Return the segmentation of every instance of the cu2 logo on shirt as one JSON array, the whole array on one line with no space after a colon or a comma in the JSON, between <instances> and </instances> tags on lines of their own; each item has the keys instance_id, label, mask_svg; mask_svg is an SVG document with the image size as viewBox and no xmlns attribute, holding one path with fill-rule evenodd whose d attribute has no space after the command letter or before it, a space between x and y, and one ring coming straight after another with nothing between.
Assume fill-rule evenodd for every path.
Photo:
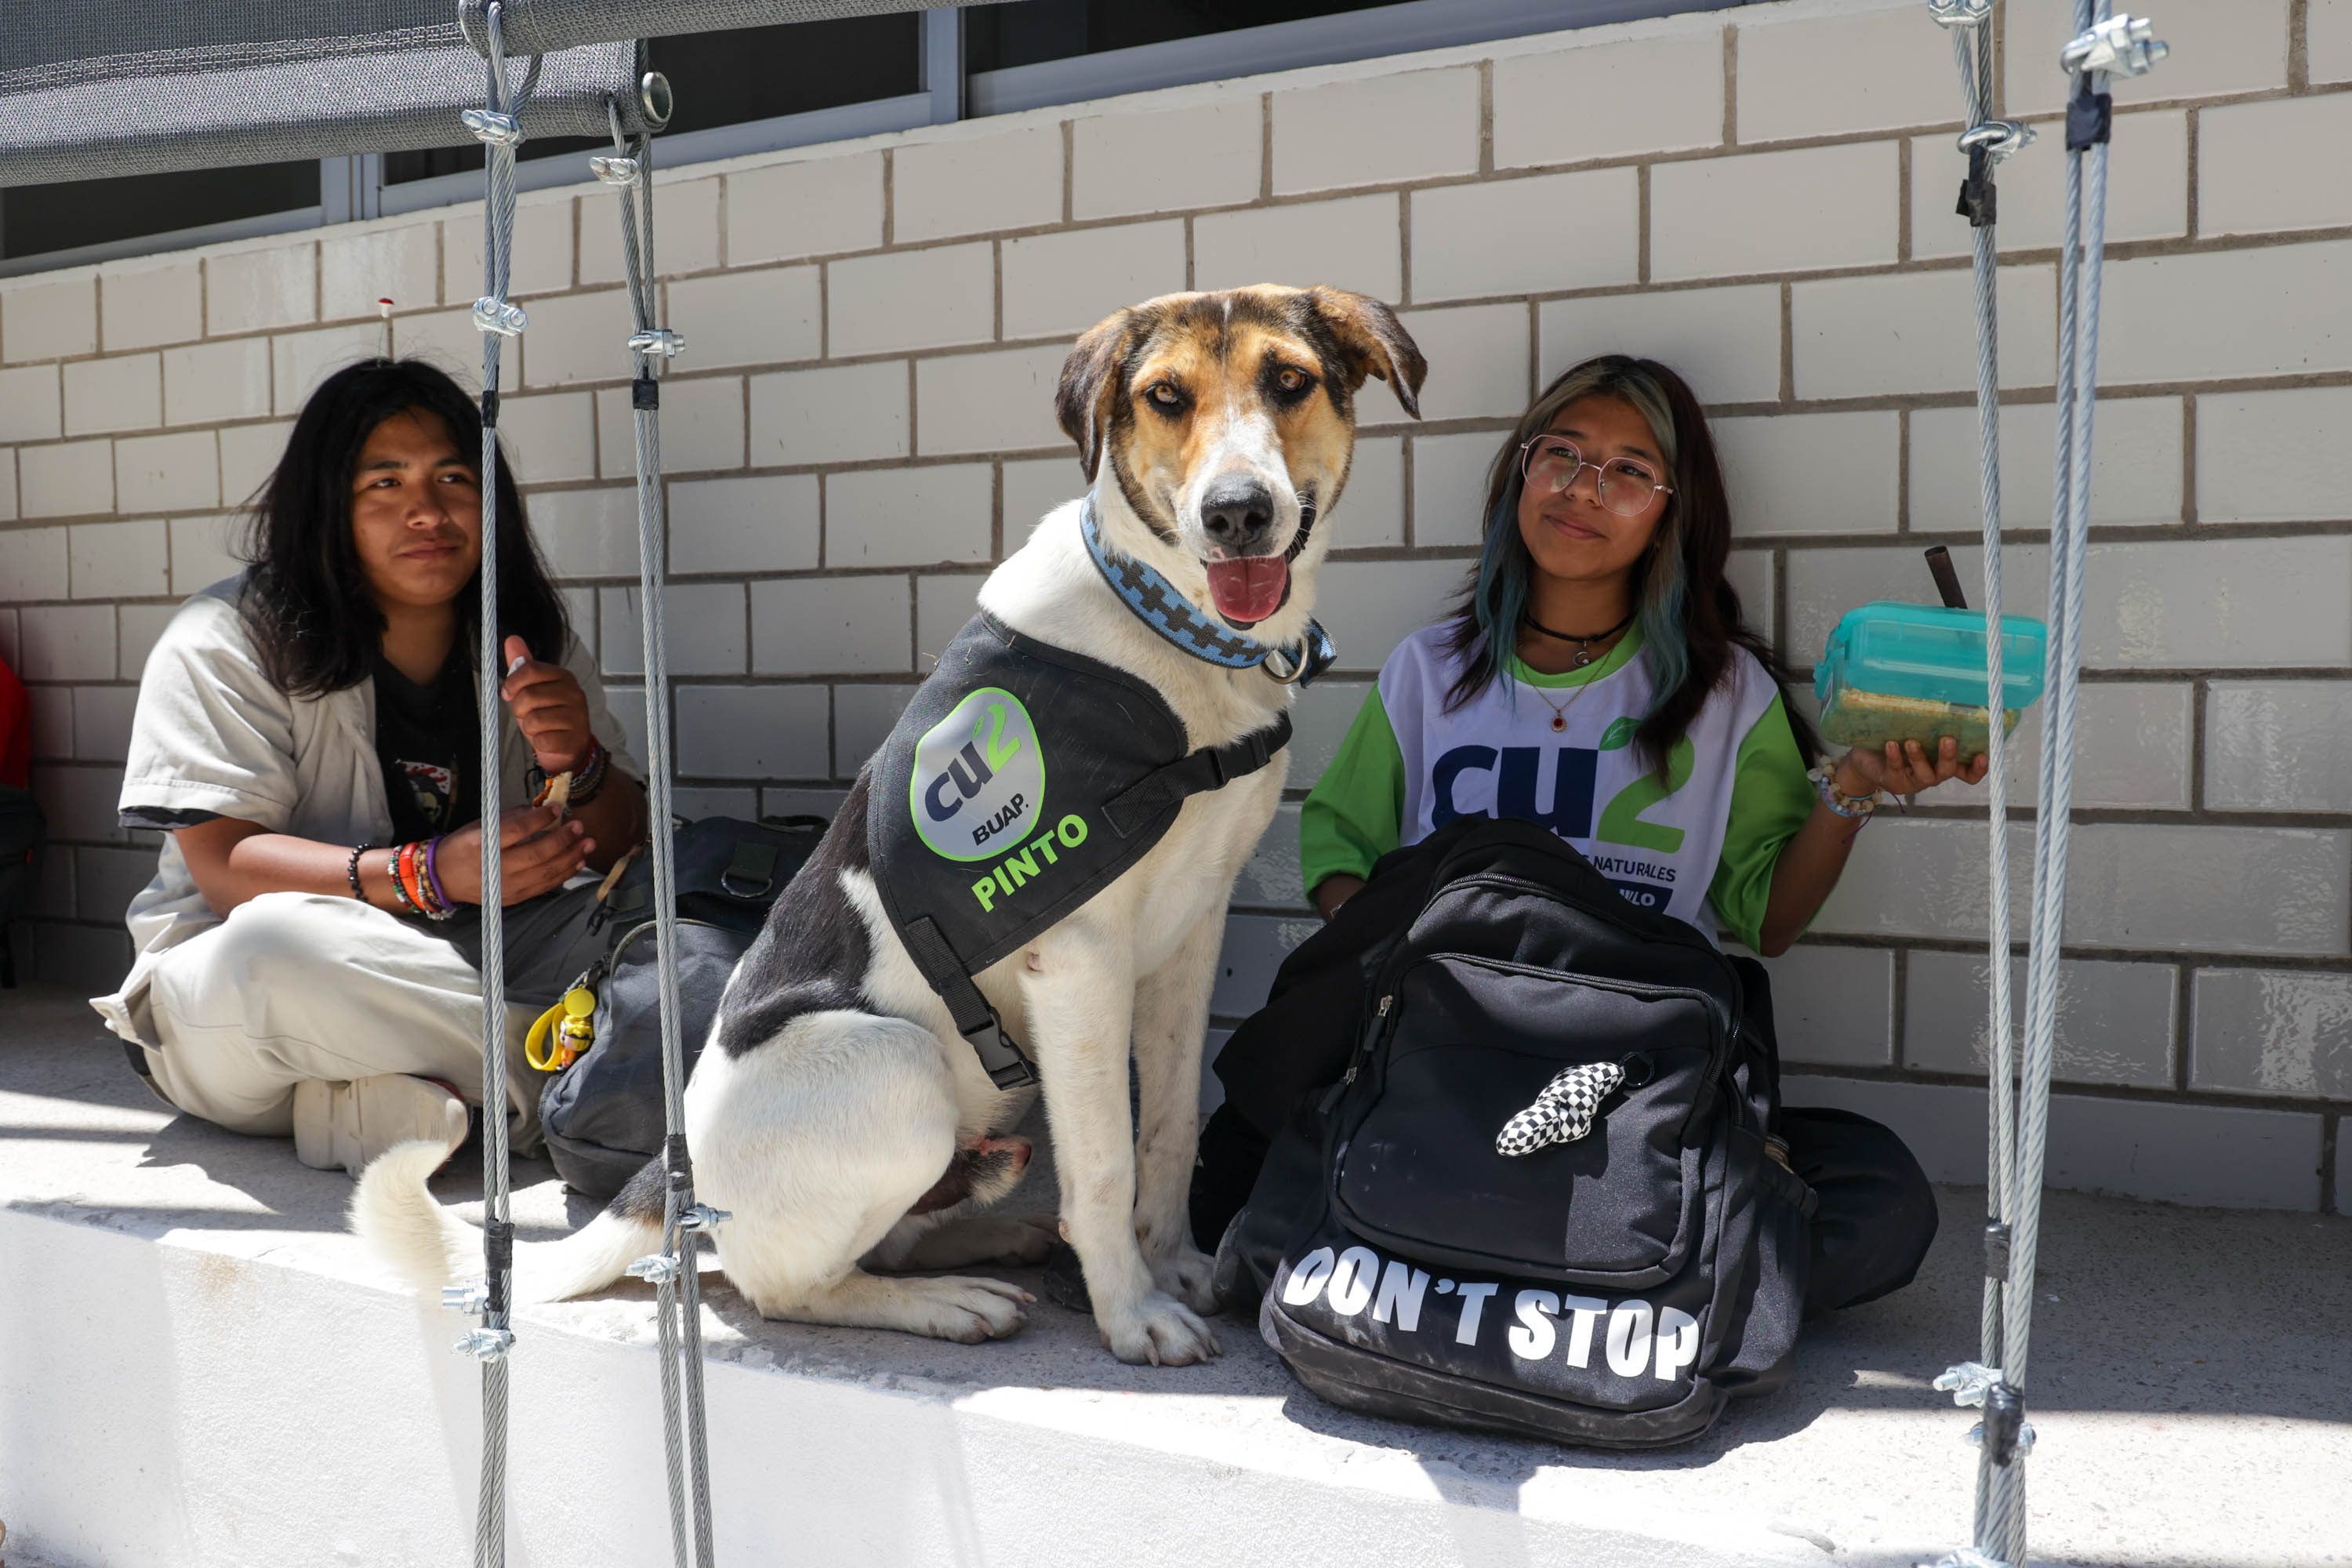
<instances>
[{"instance_id":1,"label":"cu2 logo on shirt","mask_svg":"<svg viewBox=\"0 0 2352 1568\"><path fill-rule=\"evenodd\" d=\"M1001 851L1001 840L1020 838L1025 826L1041 819L1045 801L1045 763L1034 723L1018 697L992 686L971 691L917 742L909 783L909 816L919 837L933 852L960 862L987 858Z\"/></svg>"},{"instance_id":2,"label":"cu2 logo on shirt","mask_svg":"<svg viewBox=\"0 0 2352 1568\"><path fill-rule=\"evenodd\" d=\"M1622 749L1632 742L1637 725L1631 718L1620 718L1608 727L1598 748L1557 747L1552 795L1548 805L1537 803L1542 747L1461 745L1442 753L1431 767L1433 828L1465 816L1492 816L1531 822L1568 839L1590 839L1670 855L1680 849L1685 832L1681 826L1645 820L1643 815L1683 787L1692 776L1696 751L1687 737L1678 741L1670 752L1666 779L1646 770L1617 792L1592 821L1600 752ZM1486 773L1493 777L1495 810L1465 810L1454 803L1457 782L1467 773Z\"/></svg>"}]
</instances>

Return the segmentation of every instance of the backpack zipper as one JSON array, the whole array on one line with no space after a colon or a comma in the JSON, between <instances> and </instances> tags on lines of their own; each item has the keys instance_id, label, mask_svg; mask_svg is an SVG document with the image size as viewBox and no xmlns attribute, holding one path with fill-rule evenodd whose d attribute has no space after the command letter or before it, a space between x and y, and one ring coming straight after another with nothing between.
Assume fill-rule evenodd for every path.
<instances>
[{"instance_id":1,"label":"backpack zipper","mask_svg":"<svg viewBox=\"0 0 2352 1568\"><path fill-rule=\"evenodd\" d=\"M604 961L606 965L616 963L625 949L642 933L657 928L658 921L646 920L628 929L615 940ZM680 928L693 927L732 932L732 928L710 921L681 917L676 923Z\"/></svg>"},{"instance_id":2,"label":"backpack zipper","mask_svg":"<svg viewBox=\"0 0 2352 1568\"><path fill-rule=\"evenodd\" d=\"M1356 1078L1359 1065L1367 1052L1360 1047L1351 1061L1341 1081L1342 1088L1352 1084ZM1376 1006L1375 1021L1387 1018L1395 997L1391 994L1382 996Z\"/></svg>"}]
</instances>

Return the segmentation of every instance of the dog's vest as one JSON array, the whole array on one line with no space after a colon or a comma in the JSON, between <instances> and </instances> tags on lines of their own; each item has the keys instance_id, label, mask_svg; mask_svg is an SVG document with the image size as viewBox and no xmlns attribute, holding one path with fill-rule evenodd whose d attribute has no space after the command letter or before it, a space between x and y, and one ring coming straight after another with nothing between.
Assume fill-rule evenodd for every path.
<instances>
[{"instance_id":1,"label":"dog's vest","mask_svg":"<svg viewBox=\"0 0 2352 1568\"><path fill-rule=\"evenodd\" d=\"M971 979L1076 910L1145 855L1171 827L1185 798L1262 769L1291 735L1288 715L1227 745L1192 751L1180 718L1146 682L1097 660L1022 636L982 611L950 644L874 759L870 779L867 830L871 871L886 910L908 951L1001 1089L1034 1082L1031 1068Z\"/></svg>"}]
</instances>

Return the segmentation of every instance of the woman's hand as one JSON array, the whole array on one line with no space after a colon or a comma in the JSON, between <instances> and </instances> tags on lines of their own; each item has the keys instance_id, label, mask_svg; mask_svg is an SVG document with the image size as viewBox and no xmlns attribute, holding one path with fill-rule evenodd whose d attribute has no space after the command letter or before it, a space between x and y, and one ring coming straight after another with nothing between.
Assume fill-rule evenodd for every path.
<instances>
[{"instance_id":1,"label":"woman's hand","mask_svg":"<svg viewBox=\"0 0 2352 1568\"><path fill-rule=\"evenodd\" d=\"M1981 752L1964 765L1958 761L1957 741L1946 736L1932 759L1919 742L1887 742L1881 752L1857 747L1837 764L1832 780L1839 791L1852 798L1881 791L1898 795L1914 795L1955 779L1972 786L1984 779L1989 761Z\"/></svg>"},{"instance_id":2,"label":"woman's hand","mask_svg":"<svg viewBox=\"0 0 2352 1568\"><path fill-rule=\"evenodd\" d=\"M575 769L586 759L592 737L587 699L577 679L562 665L532 659L522 638L509 636L503 643L503 656L508 668L500 690L540 768L551 775Z\"/></svg>"},{"instance_id":3,"label":"woman's hand","mask_svg":"<svg viewBox=\"0 0 2352 1568\"><path fill-rule=\"evenodd\" d=\"M507 810L499 818L501 902L510 906L559 888L582 868L595 843L580 821L563 819L552 806L528 806ZM448 835L435 856L435 872L452 900L462 905L481 903L481 824L477 822Z\"/></svg>"}]
</instances>

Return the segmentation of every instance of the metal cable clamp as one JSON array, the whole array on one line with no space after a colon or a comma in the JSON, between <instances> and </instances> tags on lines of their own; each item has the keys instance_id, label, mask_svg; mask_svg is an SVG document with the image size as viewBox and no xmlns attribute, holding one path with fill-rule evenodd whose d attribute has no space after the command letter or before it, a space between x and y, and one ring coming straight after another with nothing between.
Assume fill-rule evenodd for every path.
<instances>
[{"instance_id":1,"label":"metal cable clamp","mask_svg":"<svg viewBox=\"0 0 2352 1568\"><path fill-rule=\"evenodd\" d=\"M682 1273L682 1265L678 1258L667 1254L656 1254L640 1258L626 1267L625 1274L658 1287L673 1284Z\"/></svg>"},{"instance_id":2,"label":"metal cable clamp","mask_svg":"<svg viewBox=\"0 0 2352 1568\"><path fill-rule=\"evenodd\" d=\"M520 145L526 138L519 118L511 113L485 109L467 109L461 112L460 119L469 132L486 145L510 148Z\"/></svg>"},{"instance_id":3,"label":"metal cable clamp","mask_svg":"<svg viewBox=\"0 0 2352 1568\"><path fill-rule=\"evenodd\" d=\"M686 350L686 341L682 335L667 328L653 328L633 333L626 341L625 346L633 352L665 358L673 358Z\"/></svg>"},{"instance_id":4,"label":"metal cable clamp","mask_svg":"<svg viewBox=\"0 0 2352 1568\"><path fill-rule=\"evenodd\" d=\"M1931 1386L1937 1391L1952 1393L1956 1405L1975 1406L1982 1405L1988 1390L2002 1380L2002 1369L1988 1367L1975 1362L1964 1362L1951 1366L1935 1379Z\"/></svg>"},{"instance_id":5,"label":"metal cable clamp","mask_svg":"<svg viewBox=\"0 0 2352 1568\"><path fill-rule=\"evenodd\" d=\"M2013 1456L2021 1458L2030 1455L2035 1444L2034 1429L2030 1423L2020 1422L2011 1447ZM1981 1447L1985 1441L1985 1426L1982 1422L1969 1428L1965 1440L1971 1447Z\"/></svg>"},{"instance_id":6,"label":"metal cable clamp","mask_svg":"<svg viewBox=\"0 0 2352 1568\"><path fill-rule=\"evenodd\" d=\"M2066 44L2061 52L2061 68L2069 74L2095 73L2130 77L2141 76L2168 54L2168 45L2152 37L2153 22L2149 18L2118 15L2098 23Z\"/></svg>"},{"instance_id":7,"label":"metal cable clamp","mask_svg":"<svg viewBox=\"0 0 2352 1568\"><path fill-rule=\"evenodd\" d=\"M528 327L528 318L522 308L511 302L486 296L474 302L471 314L472 323L478 331L509 337L520 335Z\"/></svg>"},{"instance_id":8,"label":"metal cable clamp","mask_svg":"<svg viewBox=\"0 0 2352 1568\"><path fill-rule=\"evenodd\" d=\"M2015 154L2036 139L2033 127L2017 121L1995 119L1962 132L1957 140L1958 150L1972 155L1981 150L1986 157L1997 163Z\"/></svg>"},{"instance_id":9,"label":"metal cable clamp","mask_svg":"<svg viewBox=\"0 0 2352 1568\"><path fill-rule=\"evenodd\" d=\"M716 1226L732 1219L731 1212L716 1209L702 1204L696 1204L680 1214L678 1223L681 1229L709 1233Z\"/></svg>"},{"instance_id":10,"label":"metal cable clamp","mask_svg":"<svg viewBox=\"0 0 2352 1568\"><path fill-rule=\"evenodd\" d=\"M1932 18L1940 26L1949 28L1969 27L1983 24L1990 17L1993 0L1927 0Z\"/></svg>"},{"instance_id":11,"label":"metal cable clamp","mask_svg":"<svg viewBox=\"0 0 2352 1568\"><path fill-rule=\"evenodd\" d=\"M592 171L595 177L605 185L616 187L634 187L641 182L642 173L638 161L633 157L618 155L592 156L589 161Z\"/></svg>"},{"instance_id":12,"label":"metal cable clamp","mask_svg":"<svg viewBox=\"0 0 2352 1568\"><path fill-rule=\"evenodd\" d=\"M461 1284L445 1285L441 1289L441 1303L444 1309L469 1315L478 1315L488 1304L489 1294L487 1281L473 1281Z\"/></svg>"},{"instance_id":13,"label":"metal cable clamp","mask_svg":"<svg viewBox=\"0 0 2352 1568\"><path fill-rule=\"evenodd\" d=\"M516 1339L510 1331L501 1328L478 1328L468 1331L457 1342L455 1347L460 1352L484 1363L503 1362Z\"/></svg>"}]
</instances>

